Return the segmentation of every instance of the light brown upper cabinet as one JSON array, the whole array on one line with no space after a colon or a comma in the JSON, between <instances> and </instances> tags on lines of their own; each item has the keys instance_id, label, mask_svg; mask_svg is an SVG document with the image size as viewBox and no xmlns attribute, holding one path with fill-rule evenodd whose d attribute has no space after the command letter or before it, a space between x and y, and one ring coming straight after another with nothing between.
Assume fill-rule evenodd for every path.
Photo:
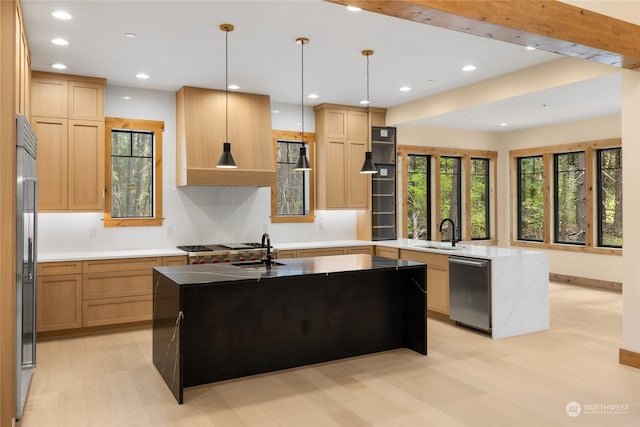
<instances>
[{"instance_id":1,"label":"light brown upper cabinet","mask_svg":"<svg viewBox=\"0 0 640 427\"><path fill-rule=\"evenodd\" d=\"M228 110L228 127L229 141L226 140L226 114L225 91L188 87L181 87L176 94L177 162L176 186L195 185L253 186L275 186L276 176L272 137L270 96L233 92L229 93ZM231 142L231 151L237 165L237 169L218 169L216 165L222 153L224 142Z\"/></svg>"},{"instance_id":2,"label":"light brown upper cabinet","mask_svg":"<svg viewBox=\"0 0 640 427\"><path fill-rule=\"evenodd\" d=\"M16 102L16 113L23 115L29 120L31 116L30 110L31 68L31 62L30 53L23 21L22 9L19 2L17 3L15 16L16 22L15 28L16 28L15 40L16 44L15 69L17 74L15 78Z\"/></svg>"},{"instance_id":3,"label":"light brown upper cabinet","mask_svg":"<svg viewBox=\"0 0 640 427\"><path fill-rule=\"evenodd\" d=\"M364 161L366 151L368 151L368 123L367 112L365 108L330 104L321 104L315 107L317 167L316 166L317 194L316 201L318 209L367 209L370 204L370 175L360 174L360 169ZM384 125L385 117L385 110L371 108L371 125Z\"/></svg>"},{"instance_id":4,"label":"light brown upper cabinet","mask_svg":"<svg viewBox=\"0 0 640 427\"><path fill-rule=\"evenodd\" d=\"M33 72L31 82L31 122L38 140L38 176L40 184L39 199L39 211L102 211L104 207L104 94L105 80L39 72Z\"/></svg>"}]
</instances>

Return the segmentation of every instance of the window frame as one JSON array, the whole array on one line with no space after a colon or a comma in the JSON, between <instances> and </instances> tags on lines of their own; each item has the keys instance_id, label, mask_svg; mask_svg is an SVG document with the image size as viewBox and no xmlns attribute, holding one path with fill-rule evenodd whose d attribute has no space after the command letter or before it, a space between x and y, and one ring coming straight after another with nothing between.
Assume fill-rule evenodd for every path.
<instances>
[{"instance_id":1,"label":"window frame","mask_svg":"<svg viewBox=\"0 0 640 427\"><path fill-rule=\"evenodd\" d=\"M440 221L438 221L438 226L442 218L442 191L442 163L443 159L455 159L459 164L460 174L457 180L458 185L455 193L456 199L456 204L457 208L455 213L456 217L452 217L450 210L448 218L452 219L457 228L453 231L459 240L462 235L462 222L463 224L462 207L463 198L462 196L463 188L464 168L463 159L461 156L445 155L440 155L437 167L437 171L439 175L439 179L437 181L438 205ZM450 241L450 239L447 240L443 240L443 235L441 232L440 239L441 241ZM466 174L470 175L470 163ZM470 201L470 197L466 200ZM470 223L470 215L468 219Z\"/></svg>"},{"instance_id":2,"label":"window frame","mask_svg":"<svg viewBox=\"0 0 640 427\"><path fill-rule=\"evenodd\" d=\"M598 140L514 150L509 151L512 194L517 194L519 183L517 167L518 159L522 157L543 156L544 182L544 237L542 242L521 240L518 235L518 219L519 199L514 198L510 201L512 214L511 227L511 245L514 246L589 253L622 256L622 248L617 248L598 246L595 223L596 219L597 187L595 191L588 189L597 186L596 177L596 151L601 149L622 147L621 137L603 140ZM585 181L587 189L585 196L586 200L585 204L586 228L585 244L560 243L554 242L555 227L551 225L554 217L553 195L554 189L554 155L578 151L585 151Z\"/></svg>"},{"instance_id":3,"label":"window frame","mask_svg":"<svg viewBox=\"0 0 640 427\"><path fill-rule=\"evenodd\" d=\"M408 193L408 184L409 156L420 157L426 158L426 178L427 182L426 189L426 232L425 232L427 240L431 240L432 232L432 213L433 209L432 188L433 185L432 180L432 156L427 154L406 153L406 158L404 171L405 177L403 181L405 184L405 190L403 193L404 218L402 220L405 229L404 236L406 239L409 235L407 218L408 212L408 199L406 196Z\"/></svg>"},{"instance_id":4,"label":"window frame","mask_svg":"<svg viewBox=\"0 0 640 427\"><path fill-rule=\"evenodd\" d=\"M597 225L597 243L598 247L607 248L613 248L622 249L623 245L610 245L602 243L603 237L603 223L602 219L603 215L602 208L602 198L603 194L602 178L601 157L603 152L616 150L619 151L620 167L622 169L622 147L599 148L596 151L597 198L596 202L597 206L597 215L596 219ZM624 234L623 236L623 243L624 241Z\"/></svg>"},{"instance_id":5,"label":"window frame","mask_svg":"<svg viewBox=\"0 0 640 427\"><path fill-rule=\"evenodd\" d=\"M472 196L473 168L473 164L474 160L486 162L485 175L486 182L484 195L486 200L485 211L485 227L487 231L485 237L479 238L473 237L473 227L469 235L470 240L477 241L490 240L491 236L491 211L490 194L491 196L490 188L491 178L490 180L491 172L490 174L491 163L490 159L471 156L470 160L471 164L470 171L470 193L469 200L471 204L473 199ZM469 217L472 226L472 213Z\"/></svg>"},{"instance_id":6,"label":"window frame","mask_svg":"<svg viewBox=\"0 0 640 427\"><path fill-rule=\"evenodd\" d=\"M163 202L162 193L162 137L164 130L164 122L160 121L109 117L105 117L105 204L103 218L104 227L152 226L163 226L162 206ZM149 132L153 132L153 147L154 153L153 157L154 167L153 199L154 203L152 217L138 218L113 218L111 215L111 199L112 195L111 180L112 155L111 146L111 134L113 130L119 130Z\"/></svg>"},{"instance_id":7,"label":"window frame","mask_svg":"<svg viewBox=\"0 0 640 427\"><path fill-rule=\"evenodd\" d=\"M308 188L309 200L308 213L304 215L278 215L277 210L277 178L271 188L271 223L313 223L315 220L315 133L304 132L304 141L307 147L307 153L312 170L308 174ZM302 133L296 131L272 130L272 138L274 157L274 166L277 175L277 149L278 141L296 142L300 143L303 142Z\"/></svg>"},{"instance_id":8,"label":"window frame","mask_svg":"<svg viewBox=\"0 0 640 427\"><path fill-rule=\"evenodd\" d=\"M586 164L586 152L582 150L577 150L577 151L553 153L553 177L554 181L553 190L553 231L554 229L553 238L554 243L581 246L586 246L586 235L587 231L586 228L587 219L586 212L587 198L586 194L587 192L586 187L588 184L586 175L586 171L588 167ZM560 229L559 195L559 169L558 165L560 156L576 154L580 154L581 152L584 156L585 167L584 171L585 199L585 237L584 242L574 242L562 240L559 239Z\"/></svg>"},{"instance_id":9,"label":"window frame","mask_svg":"<svg viewBox=\"0 0 640 427\"><path fill-rule=\"evenodd\" d=\"M440 200L440 156L462 157L462 188L461 195L464 204L462 212L461 236L457 236L463 241L471 241L471 203L464 203L467 200L471 200L471 179L470 175L471 157L489 159L489 174L490 234L490 238L486 240L474 240L474 243L488 245L497 244L498 223L497 194L497 169L498 152L486 150L477 150L462 148L450 148L403 145L398 145L397 154L401 160L402 170L397 173L402 173L402 214L398 216L402 222L402 236L408 239L408 231L406 215L407 209L407 165L409 154L422 155L429 155L431 159L430 171L431 175L431 209L433 213L431 220L432 238L442 240L438 227L442 219L439 206Z\"/></svg>"},{"instance_id":10,"label":"window frame","mask_svg":"<svg viewBox=\"0 0 640 427\"><path fill-rule=\"evenodd\" d=\"M544 242L545 228L546 230L547 224L545 220L543 223L543 238L539 240L535 239L526 239L522 237L522 187L520 184L520 179L522 172L522 168L520 160L525 159L539 158L542 159L543 165L543 195L544 193L544 156L538 155L532 155L528 156L521 156L516 159L517 165L517 173L516 177L517 181L516 202L517 206L517 215L516 219L517 223L517 232L518 240L529 242ZM546 209L547 205L545 198L543 209Z\"/></svg>"}]
</instances>

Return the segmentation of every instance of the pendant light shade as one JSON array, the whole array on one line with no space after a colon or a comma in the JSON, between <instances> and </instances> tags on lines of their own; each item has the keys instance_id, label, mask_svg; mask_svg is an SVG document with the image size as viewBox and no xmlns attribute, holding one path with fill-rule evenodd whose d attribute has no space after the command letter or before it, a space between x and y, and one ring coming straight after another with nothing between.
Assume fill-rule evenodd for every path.
<instances>
[{"instance_id":1,"label":"pendant light shade","mask_svg":"<svg viewBox=\"0 0 640 427\"><path fill-rule=\"evenodd\" d=\"M230 24L222 24L219 28L226 33L225 36L225 132L225 141L223 144L223 152L216 166L218 168L238 168L231 153L231 146L228 135L228 36L229 32L234 30L234 26Z\"/></svg>"},{"instance_id":2,"label":"pendant light shade","mask_svg":"<svg viewBox=\"0 0 640 427\"><path fill-rule=\"evenodd\" d=\"M300 151L299 157L293 170L300 171L309 171L312 169L309 161L306 155L306 149L304 145L305 141L304 140L304 45L309 43L309 38L300 37L296 39L296 43L300 44L301 48L301 127L302 148L301 146Z\"/></svg>"},{"instance_id":3,"label":"pendant light shade","mask_svg":"<svg viewBox=\"0 0 640 427\"><path fill-rule=\"evenodd\" d=\"M308 171L312 170L311 166L307 158L306 153L306 149L303 145L303 147L300 147L299 157L295 165L294 170L299 171Z\"/></svg>"},{"instance_id":4,"label":"pendant light shade","mask_svg":"<svg viewBox=\"0 0 640 427\"><path fill-rule=\"evenodd\" d=\"M360 173L365 174L376 174L377 170L372 158L372 152L368 150L365 154L365 160L362 167L360 171Z\"/></svg>"},{"instance_id":5,"label":"pendant light shade","mask_svg":"<svg viewBox=\"0 0 640 427\"><path fill-rule=\"evenodd\" d=\"M369 57L374 54L374 50L363 50L361 54L366 57L366 99L360 103L366 105L367 121L367 148L371 150L371 116L369 107L370 105L370 94L369 71ZM363 174L377 174L377 170L372 157L372 152L368 150L365 154L365 159L360 171Z\"/></svg>"}]
</instances>

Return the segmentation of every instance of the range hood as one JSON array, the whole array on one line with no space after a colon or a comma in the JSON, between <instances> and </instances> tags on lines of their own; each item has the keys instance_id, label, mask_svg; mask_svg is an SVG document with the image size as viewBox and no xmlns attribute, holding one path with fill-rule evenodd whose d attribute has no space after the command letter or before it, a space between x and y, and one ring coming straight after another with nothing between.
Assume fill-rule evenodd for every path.
<instances>
[{"instance_id":1,"label":"range hood","mask_svg":"<svg viewBox=\"0 0 640 427\"><path fill-rule=\"evenodd\" d=\"M270 96L233 92L229 92L228 114L229 120L229 140L233 156L238 166L237 169L216 169L216 164L222 153L223 145L226 141L225 128L225 91L189 87L184 86L176 92L176 186L250 186L263 187L275 185L276 172L272 138Z\"/></svg>"}]
</instances>

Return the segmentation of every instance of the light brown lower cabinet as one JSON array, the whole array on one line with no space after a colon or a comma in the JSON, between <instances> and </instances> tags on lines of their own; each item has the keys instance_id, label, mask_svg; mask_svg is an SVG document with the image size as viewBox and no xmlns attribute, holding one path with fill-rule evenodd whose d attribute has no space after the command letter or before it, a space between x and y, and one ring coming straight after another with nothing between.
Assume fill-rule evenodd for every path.
<instances>
[{"instance_id":1,"label":"light brown lower cabinet","mask_svg":"<svg viewBox=\"0 0 640 427\"><path fill-rule=\"evenodd\" d=\"M372 246L355 246L353 247L347 247L346 249L346 253L349 254L361 254L374 255L374 251Z\"/></svg>"},{"instance_id":2,"label":"light brown lower cabinet","mask_svg":"<svg viewBox=\"0 0 640 427\"><path fill-rule=\"evenodd\" d=\"M399 254L399 250L396 248L377 246L376 249L376 255L378 256L396 259L398 259Z\"/></svg>"},{"instance_id":3,"label":"light brown lower cabinet","mask_svg":"<svg viewBox=\"0 0 640 427\"><path fill-rule=\"evenodd\" d=\"M37 294L37 331L44 332L78 328L82 327L82 264L78 261L72 262L38 263Z\"/></svg>"},{"instance_id":4,"label":"light brown lower cabinet","mask_svg":"<svg viewBox=\"0 0 640 427\"><path fill-rule=\"evenodd\" d=\"M412 250L400 249L399 253L400 259L426 263L427 265L427 308L432 311L447 315L449 315L449 282L448 255L423 252Z\"/></svg>"},{"instance_id":5,"label":"light brown lower cabinet","mask_svg":"<svg viewBox=\"0 0 640 427\"><path fill-rule=\"evenodd\" d=\"M346 247L335 247L333 248L325 248L303 249L298 249L296 252L297 257L301 258L306 257L330 256L333 255L346 255Z\"/></svg>"},{"instance_id":6,"label":"light brown lower cabinet","mask_svg":"<svg viewBox=\"0 0 640 427\"><path fill-rule=\"evenodd\" d=\"M277 259L287 259L296 258L296 251L295 249L292 249L288 250L278 250L277 255Z\"/></svg>"},{"instance_id":7,"label":"light brown lower cabinet","mask_svg":"<svg viewBox=\"0 0 640 427\"><path fill-rule=\"evenodd\" d=\"M39 332L61 331L87 327L113 325L152 320L152 270L153 266L187 265L187 255L181 256L153 257L75 261L65 262L47 262L38 264L38 290L37 319Z\"/></svg>"},{"instance_id":8,"label":"light brown lower cabinet","mask_svg":"<svg viewBox=\"0 0 640 427\"><path fill-rule=\"evenodd\" d=\"M374 250L373 246L366 245L364 246L334 247L326 248L293 249L283 250L279 250L277 254L277 259L297 258L338 255L355 254L363 254L374 255Z\"/></svg>"}]
</instances>

